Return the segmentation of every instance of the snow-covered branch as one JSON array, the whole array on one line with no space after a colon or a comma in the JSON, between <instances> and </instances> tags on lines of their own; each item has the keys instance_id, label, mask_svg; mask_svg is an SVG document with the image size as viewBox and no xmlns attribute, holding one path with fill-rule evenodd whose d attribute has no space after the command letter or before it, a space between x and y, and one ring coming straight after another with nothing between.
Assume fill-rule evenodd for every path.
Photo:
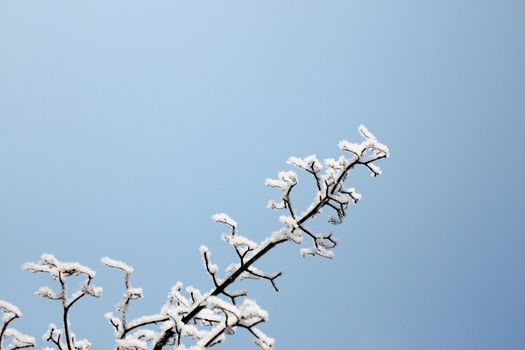
<instances>
[{"instance_id":1,"label":"snow-covered branch","mask_svg":"<svg viewBox=\"0 0 525 350\"><path fill-rule=\"evenodd\" d=\"M16 319L21 317L22 313L18 307L4 300L0 300L0 309L3 313L2 322L0 329L0 350L12 350L26 348L35 346L35 339L32 337L21 333L17 330L13 328L9 328L10 323ZM4 343L7 339L11 339L9 345L5 346Z\"/></svg>"},{"instance_id":2,"label":"snow-covered branch","mask_svg":"<svg viewBox=\"0 0 525 350\"><path fill-rule=\"evenodd\" d=\"M223 235L224 241L233 247L240 261L230 265L226 270L226 276L222 278L218 277L218 267L211 262L209 249L205 245L201 247L205 267L213 282L213 288L205 294L198 293L200 297L188 299L182 296L179 288L173 300L178 300L173 306L174 321L171 327L165 327L162 334L155 343L153 350L160 350L169 343L181 344L181 338L189 334L198 340L197 349L207 348L223 340L225 334L233 333L237 327L246 328L256 337L255 343L263 349L272 349L274 341L253 326L265 321L268 317L260 317L253 323L247 324L238 309L235 298L226 290L236 281L247 278L269 280L277 292L275 280L281 273L268 274L252 265L279 244L290 241L301 245L305 236L312 240L313 246L299 249L302 256L313 255L329 258L334 256L333 249L338 245L333 233L318 233L307 227L308 221L312 220L326 208L335 213L327 221L332 224L340 224L346 215L350 204L356 204L362 197L353 187L345 187L345 182L350 171L359 165L363 165L375 176L382 174L379 168L374 162L389 156L389 149L379 142L367 128L362 125L358 129L364 139L361 143L339 142L340 150L350 153L350 157L341 156L337 159L328 159L322 164L314 154L304 158L290 157L287 163L307 172L314 178L317 192L311 204L299 214L293 204L292 191L298 184L298 175L292 171L279 171L277 179L266 179L265 184L270 187L280 189L280 201L270 200L268 207L275 210L287 210L287 215L280 216L279 220L284 227L272 233L262 242L258 244L245 237L238 234L237 223L226 214L214 214L212 220L231 226L231 233ZM188 332L185 326L199 324L213 328L199 332ZM220 298L221 296L228 297L229 301ZM235 296L240 297L247 295L243 293ZM255 301L250 301L252 306L256 305ZM185 349L182 344L179 349Z\"/></svg>"},{"instance_id":3,"label":"snow-covered branch","mask_svg":"<svg viewBox=\"0 0 525 350\"><path fill-rule=\"evenodd\" d=\"M237 222L223 212L212 216L212 220L229 227L229 232L222 235L222 240L233 249L236 260L223 271L212 260L211 250L203 244L200 248L204 267L212 282L210 289L204 292L192 286L183 289L183 284L178 282L171 288L166 301L158 313L144 316L130 320L128 311L132 301L143 298L143 289L131 285L132 267L124 262L104 257L100 261L108 267L119 270L123 273L124 289L116 314L109 312L105 316L115 333L115 350L160 350L167 346L172 346L178 350L203 350L219 343L239 329L244 329L253 335L255 343L263 350L273 349L275 341L260 330L259 326L268 320L268 313L249 297L246 290L236 290L234 284L243 279L264 279L278 292L276 281L282 272L269 273L258 267L260 259L282 243L289 242L302 245L306 239L312 245L299 248L301 256L319 256L333 259L337 241L331 230L315 231L311 222L325 210L332 214L328 219L329 224L341 224L346 216L351 205L358 203L362 196L352 187L348 187L346 183L350 172L360 165L370 171L372 176L380 176L381 170L375 162L389 156L389 150L365 127L361 125L358 130L364 140L359 143L341 141L338 146L345 154L336 159L327 159L322 162L314 155L303 157L290 157L287 163L305 172L315 183L315 193L311 203L301 210L294 199L295 192L299 187L299 177L294 171L280 171L276 179L266 179L265 184L280 191L279 199L268 202L268 207L274 210L285 210L279 218L281 227L267 236L263 241L258 243L240 233ZM99 298L103 289L91 285L96 272L78 263L61 262L52 255L44 254L38 263L25 263L22 268L35 273L48 273L60 286L57 291L45 286L37 290L37 294L47 299L61 301L63 308L63 326L61 330L52 323L42 338L53 344L59 350L88 349L91 344L86 340L77 341L70 329L68 314L71 307L87 294ZM1 343L7 336L13 339L8 350L34 346L34 340L6 327L10 322L21 315L18 309L9 303L0 301L0 307L4 312L4 322L0 339L0 350L4 350ZM70 276L85 278L76 292L68 294L67 280Z\"/></svg>"},{"instance_id":4,"label":"snow-covered branch","mask_svg":"<svg viewBox=\"0 0 525 350\"><path fill-rule=\"evenodd\" d=\"M69 315L69 311L73 305L86 295L90 295L97 298L101 296L103 288L92 285L92 281L95 276L95 272L86 266L82 265L77 262L61 262L57 258L50 254L43 254L39 262L28 262L23 265L21 269L35 273L49 273L51 277L59 282L60 288L60 292L55 292L49 287L42 287L35 293L44 298L52 300L59 300L62 302L63 314L63 329L64 337L62 337L62 330L58 329L54 324L50 325L48 331L43 335L44 340L52 342L59 350L71 350L75 349L82 350L88 349L92 344L85 339L81 340L76 339L70 328ZM86 279L80 283L79 289L70 295L68 295L68 286L67 281L69 277L83 277Z\"/></svg>"},{"instance_id":5,"label":"snow-covered branch","mask_svg":"<svg viewBox=\"0 0 525 350\"><path fill-rule=\"evenodd\" d=\"M143 293L142 288L131 287L131 275L134 271L133 267L121 261L111 259L107 257L103 257L100 262L108 267L120 270L124 273L124 292L122 296L121 302L117 305L117 309L120 313L120 318L115 316L110 312L105 314L106 319L108 320L114 329L117 350L136 349L147 349L147 343L156 338L156 332L147 329L139 330L133 333L130 333L137 329L154 324L154 325L168 321L169 319L166 315L158 314L145 316L129 321L128 318L128 313L130 302L143 297Z\"/></svg>"}]
</instances>

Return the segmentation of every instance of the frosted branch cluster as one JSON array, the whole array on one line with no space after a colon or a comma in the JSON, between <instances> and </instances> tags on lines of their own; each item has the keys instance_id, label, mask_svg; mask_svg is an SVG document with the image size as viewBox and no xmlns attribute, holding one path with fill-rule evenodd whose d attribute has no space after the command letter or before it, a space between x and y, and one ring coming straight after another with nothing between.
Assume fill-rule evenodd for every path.
<instances>
[{"instance_id":1,"label":"frosted branch cluster","mask_svg":"<svg viewBox=\"0 0 525 350\"><path fill-rule=\"evenodd\" d=\"M153 341L157 336L157 332L147 329L142 329L143 327L168 321L167 315L161 314L157 314L145 316L132 320L128 320L128 311L131 300L141 299L143 296L142 288L136 288L131 285L131 274L135 271L132 267L123 262L105 257L101 259L101 263L107 266L121 271L124 275L124 292L121 300L117 307L118 317L111 312L106 313L105 316L113 328L116 340L116 348L121 350L148 349L148 343Z\"/></svg>"},{"instance_id":2,"label":"frosted branch cluster","mask_svg":"<svg viewBox=\"0 0 525 350\"><path fill-rule=\"evenodd\" d=\"M129 320L128 311L133 301L143 298L143 289L131 285L131 276L134 269L126 263L106 257L101 259L102 264L123 274L123 295L114 312L108 312L105 316L115 333L115 350L159 350L167 346L180 350L202 350L224 341L227 335L232 335L241 328L253 334L255 343L263 350L271 350L274 346L274 339L263 333L258 327L268 320L268 313L249 297L246 290L235 290L234 284L243 279L264 279L278 292L277 279L282 272L266 272L254 264L276 246L286 242L291 242L301 245L306 237L310 244L300 248L300 255L332 258L337 242L332 232L317 232L308 224L324 210L331 214L328 219L329 224L341 224L347 213L349 206L358 202L362 196L352 187L347 187L345 182L350 171L358 166L362 166L369 170L372 176L379 176L382 172L375 162L389 156L389 149L377 140L363 125L358 130L364 139L361 143L339 142L339 148L345 153L337 159L326 159L321 163L314 154L303 158L290 156L287 163L307 173L313 180L316 190L312 203L300 211L294 205L293 192L299 182L299 176L293 171L279 171L277 178L266 179L265 184L280 191L278 200L270 200L267 207L284 213L279 218L281 228L269 234L266 239L258 243L239 233L236 221L224 213L212 215L213 220L228 227L228 232L221 237L235 253L237 260L222 270L214 263L209 248L203 245L200 249L204 268L211 280L212 288L203 292L191 286L184 288L182 282L177 282L168 294L166 302L157 313ZM39 262L23 264L23 269L34 272L47 273L60 284L60 289L54 290L48 287L41 287L36 294L48 299L61 301L64 313L63 327L59 328L52 324L43 338L60 350L87 349L91 345L87 340L76 340L70 329L68 313L72 305L87 294L98 298L103 290L91 284L96 272L78 263L65 263L48 254L44 254ZM0 307L4 312L4 324L1 340L10 336L13 340L8 350L34 346L34 339L5 328L15 318L20 317L19 309L1 300ZM77 291L69 295L67 289L67 279L72 276L85 278Z\"/></svg>"},{"instance_id":3,"label":"frosted branch cluster","mask_svg":"<svg viewBox=\"0 0 525 350\"><path fill-rule=\"evenodd\" d=\"M8 326L16 319L21 317L22 313L18 307L4 300L0 300L0 309L3 315L0 331L0 350L12 350L33 347L35 346L35 339L27 335L23 334L17 330Z\"/></svg>"},{"instance_id":4,"label":"frosted branch cluster","mask_svg":"<svg viewBox=\"0 0 525 350\"><path fill-rule=\"evenodd\" d=\"M50 323L48 330L43 336L43 340L53 343L56 348L60 350L87 350L92 344L86 339L78 340L72 331L69 320L69 312L74 304L87 295L98 298L102 293L102 288L93 285L92 281L95 276L95 272L89 268L76 262L61 262L54 256L50 254L43 254L37 263L29 262L24 264L21 269L35 273L48 273L52 279L59 283L59 290L55 291L49 287L42 287L37 290L36 294L47 299L60 301L63 309L63 327L60 328ZM84 278L76 291L70 294L68 292L68 279L72 277L79 277Z\"/></svg>"}]
</instances>

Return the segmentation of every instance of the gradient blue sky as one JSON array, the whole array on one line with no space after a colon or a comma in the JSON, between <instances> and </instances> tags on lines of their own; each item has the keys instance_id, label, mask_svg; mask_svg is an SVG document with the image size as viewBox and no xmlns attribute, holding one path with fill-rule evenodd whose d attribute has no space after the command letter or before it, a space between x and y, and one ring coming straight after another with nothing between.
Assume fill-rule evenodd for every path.
<instances>
[{"instance_id":1,"label":"gradient blue sky","mask_svg":"<svg viewBox=\"0 0 525 350\"><path fill-rule=\"evenodd\" d=\"M93 341L93 349L110 349L113 333L101 316L115 305L121 292L119 275L100 266L99 258L106 255L129 262L135 267L134 284L144 287L146 299L134 305L133 315L156 312L177 279L205 290L210 286L197 250L202 242L208 245L223 268L234 255L218 236L225 229L208 219L213 213L224 211L236 219L242 232L258 241L279 226L274 213L264 207L276 193L264 187L263 180L286 168L287 156L316 153L321 158L338 156L337 142L342 139L357 140L356 127L362 122L392 149L392 157L383 163L384 176L374 179L362 170L349 180L364 196L343 225L334 228L340 243L333 261L300 258L297 246L283 247L265 259L260 268L284 270L278 295L262 281L245 284L253 296L271 315L263 330L277 339L277 349L364 349L383 350L521 349L525 347L525 232L524 227L525 129L525 2L519 1L99 1L48 1L0 0L0 297L18 305L26 314L15 326L39 338L50 322L59 323L59 306L32 294L39 286L51 284L46 278L19 271L24 261L36 261L44 251L89 265L98 272L96 281L106 289L102 300L84 299L71 314L75 332ZM256 348L242 331L216 349ZM303 175L301 199L311 194L312 186Z\"/></svg>"}]
</instances>

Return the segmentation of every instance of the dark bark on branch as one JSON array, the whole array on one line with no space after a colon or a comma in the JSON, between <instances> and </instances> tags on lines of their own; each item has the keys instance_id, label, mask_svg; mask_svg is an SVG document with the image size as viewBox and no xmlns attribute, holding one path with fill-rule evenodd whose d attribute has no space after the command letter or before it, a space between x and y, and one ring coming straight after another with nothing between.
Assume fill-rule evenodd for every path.
<instances>
[{"instance_id":1,"label":"dark bark on branch","mask_svg":"<svg viewBox=\"0 0 525 350\"><path fill-rule=\"evenodd\" d=\"M212 291L211 296L217 296L225 292L226 288L237 280L237 279L242 273L247 272L249 267L274 247L282 243L287 241L287 239L283 239L278 241L269 243L248 260L247 262L242 265L225 280ZM176 333L172 329L167 329L161 336L154 345L153 350L161 350ZM187 323L191 321L205 306L200 304L195 307L186 315L182 318L182 322Z\"/></svg>"}]
</instances>

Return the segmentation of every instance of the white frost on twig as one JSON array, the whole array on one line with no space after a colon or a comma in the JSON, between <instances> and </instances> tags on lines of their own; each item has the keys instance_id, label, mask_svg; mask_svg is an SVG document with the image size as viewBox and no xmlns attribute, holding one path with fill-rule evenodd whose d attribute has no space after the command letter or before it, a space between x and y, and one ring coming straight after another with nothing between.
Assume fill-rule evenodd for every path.
<instances>
[{"instance_id":1,"label":"white frost on twig","mask_svg":"<svg viewBox=\"0 0 525 350\"><path fill-rule=\"evenodd\" d=\"M133 267L121 261L117 260L110 259L109 257L104 257L102 258L101 259L101 263L109 267L119 269L123 271L128 274L130 274L134 272L134 271Z\"/></svg>"},{"instance_id":2,"label":"white frost on twig","mask_svg":"<svg viewBox=\"0 0 525 350\"><path fill-rule=\"evenodd\" d=\"M237 225L236 221L231 218L231 217L224 213L217 213L212 216L212 220L216 221L217 222L226 224L234 228L238 226Z\"/></svg>"},{"instance_id":3,"label":"white frost on twig","mask_svg":"<svg viewBox=\"0 0 525 350\"><path fill-rule=\"evenodd\" d=\"M22 265L22 269L28 271L36 273L40 272L49 273L55 279L59 279L59 274L63 277L76 276L82 275L82 274L91 279L94 278L96 273L88 267L81 264L77 262L61 262L52 255L50 254L43 254L40 261L38 263L28 262Z\"/></svg>"},{"instance_id":4,"label":"white frost on twig","mask_svg":"<svg viewBox=\"0 0 525 350\"><path fill-rule=\"evenodd\" d=\"M57 300L62 299L62 293L53 291L51 288L47 287L40 287L35 293L35 294L45 298L53 300Z\"/></svg>"},{"instance_id":5,"label":"white frost on twig","mask_svg":"<svg viewBox=\"0 0 525 350\"><path fill-rule=\"evenodd\" d=\"M20 317L22 316L22 312L20 310L17 306L8 302L4 300L0 300L0 310L1 308L3 312L11 317L12 316Z\"/></svg>"},{"instance_id":6,"label":"white frost on twig","mask_svg":"<svg viewBox=\"0 0 525 350\"><path fill-rule=\"evenodd\" d=\"M4 333L3 336L6 338L10 337L11 338L11 343L9 347L6 349L15 349L27 347L34 347L35 345L35 338L31 336L26 335L20 332L13 328L7 328Z\"/></svg>"},{"instance_id":7,"label":"white frost on twig","mask_svg":"<svg viewBox=\"0 0 525 350\"><path fill-rule=\"evenodd\" d=\"M147 350L147 343L138 339L134 337L132 338L118 339L117 342L118 347L123 350Z\"/></svg>"},{"instance_id":8,"label":"white frost on twig","mask_svg":"<svg viewBox=\"0 0 525 350\"><path fill-rule=\"evenodd\" d=\"M309 172L319 172L322 168L323 167L321 162L319 161L315 155L310 155L304 158L301 158L293 156L288 159L287 163L291 165L293 165Z\"/></svg>"}]
</instances>

